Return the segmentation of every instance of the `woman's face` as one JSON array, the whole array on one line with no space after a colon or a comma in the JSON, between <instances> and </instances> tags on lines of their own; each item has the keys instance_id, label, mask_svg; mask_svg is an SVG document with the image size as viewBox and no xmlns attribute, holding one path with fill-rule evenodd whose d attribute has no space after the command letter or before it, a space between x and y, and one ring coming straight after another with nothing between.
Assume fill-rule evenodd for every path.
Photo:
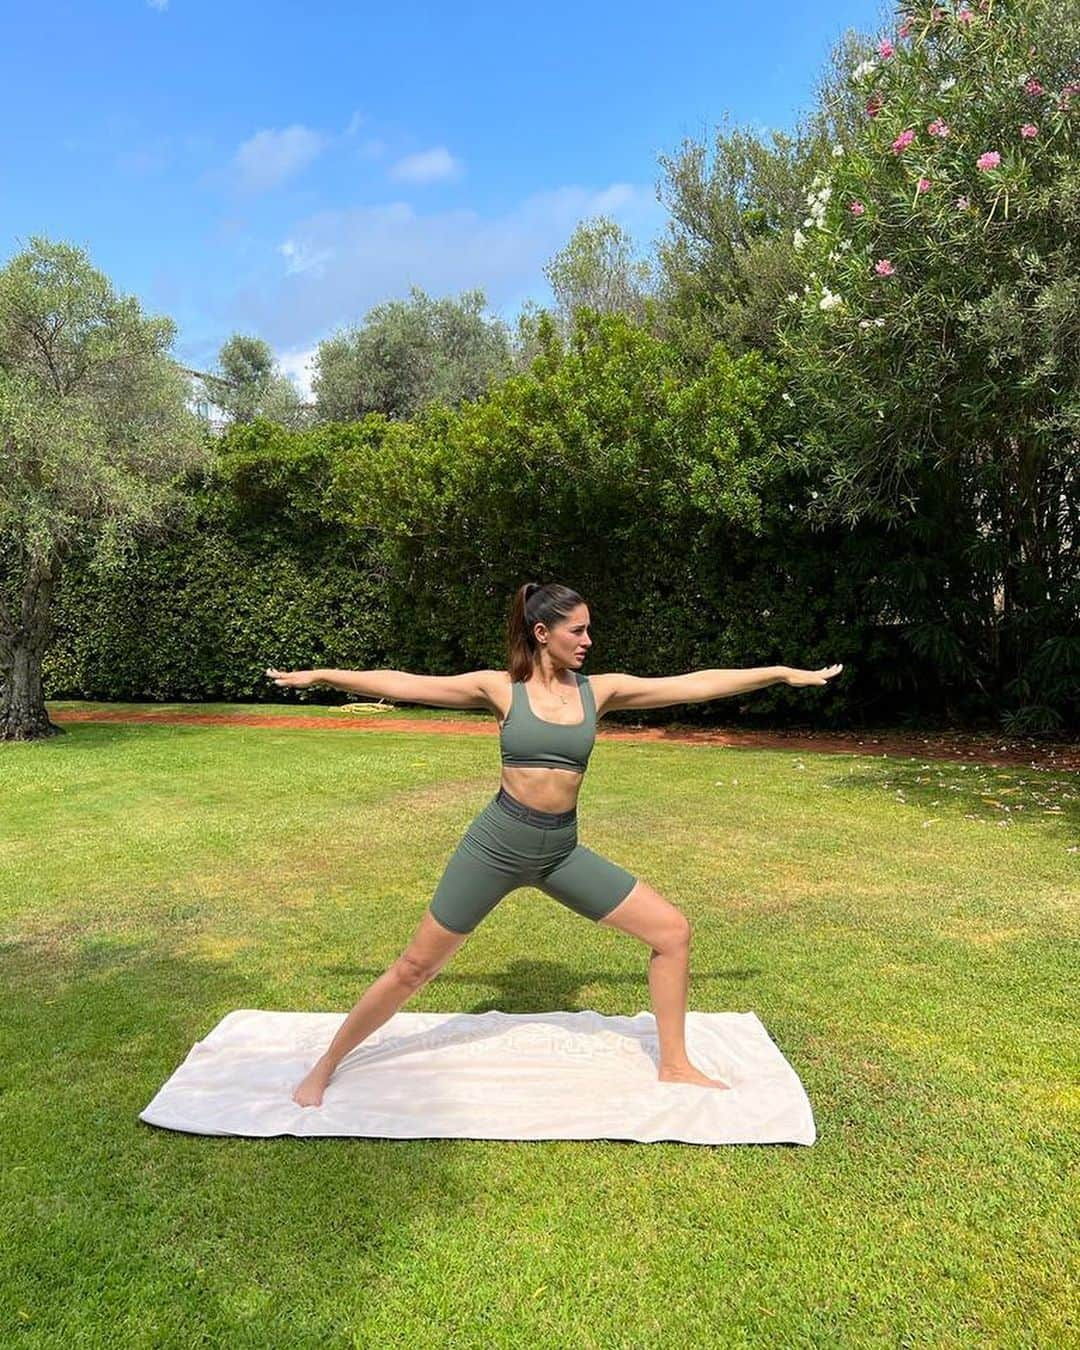
<instances>
[{"instance_id":1,"label":"woman's face","mask_svg":"<svg viewBox=\"0 0 1080 1350\"><path fill-rule=\"evenodd\" d=\"M566 618L549 629L544 624L537 624L534 629L540 647L548 651L553 660L570 669L580 669L591 645L589 630L591 621L587 605L581 603Z\"/></svg>"}]
</instances>

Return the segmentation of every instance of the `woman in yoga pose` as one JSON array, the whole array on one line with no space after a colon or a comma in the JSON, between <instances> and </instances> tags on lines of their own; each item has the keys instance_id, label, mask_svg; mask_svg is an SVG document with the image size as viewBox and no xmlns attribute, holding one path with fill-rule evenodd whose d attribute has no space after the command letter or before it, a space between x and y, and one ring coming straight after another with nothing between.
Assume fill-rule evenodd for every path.
<instances>
[{"instance_id":1,"label":"woman in yoga pose","mask_svg":"<svg viewBox=\"0 0 1080 1350\"><path fill-rule=\"evenodd\" d=\"M838 664L813 672L780 666L733 670L705 669L671 677L642 678L616 673L585 676L579 672L591 644L589 608L575 591L556 583L527 583L515 594L508 626L509 670L485 670L445 677L394 671L265 671L279 687L325 684L352 692L441 707L491 710L499 723L502 772L499 790L469 825L406 949L369 987L344 1020L325 1052L294 1090L292 1099L302 1106L318 1106L340 1060L385 1021L445 965L479 923L510 890L533 886L585 917L633 935L649 945L648 983L659 1036L658 1080L727 1088L726 1084L701 1072L688 1059L684 1039L688 986L690 926L683 913L646 882L578 842L576 800L596 735L596 721L606 710L654 708L740 694L773 684L824 685L843 668Z\"/></svg>"}]
</instances>

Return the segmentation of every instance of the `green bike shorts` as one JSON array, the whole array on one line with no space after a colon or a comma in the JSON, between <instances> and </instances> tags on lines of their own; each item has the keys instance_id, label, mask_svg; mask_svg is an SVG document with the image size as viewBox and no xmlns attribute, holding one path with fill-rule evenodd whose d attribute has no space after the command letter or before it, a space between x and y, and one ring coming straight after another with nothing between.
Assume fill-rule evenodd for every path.
<instances>
[{"instance_id":1,"label":"green bike shorts","mask_svg":"<svg viewBox=\"0 0 1080 1350\"><path fill-rule=\"evenodd\" d=\"M548 813L527 806L501 788L470 824L444 871L428 909L438 922L457 933L470 933L509 891L528 885L548 894L582 916L597 921L607 915L629 894L636 882L634 874L578 843L577 808L564 813Z\"/></svg>"}]
</instances>

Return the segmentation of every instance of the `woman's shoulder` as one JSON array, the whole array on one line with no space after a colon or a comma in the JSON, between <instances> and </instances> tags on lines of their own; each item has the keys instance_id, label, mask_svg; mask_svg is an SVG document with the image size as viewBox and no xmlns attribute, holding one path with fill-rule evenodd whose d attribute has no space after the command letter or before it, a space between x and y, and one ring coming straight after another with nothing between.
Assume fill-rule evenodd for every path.
<instances>
[{"instance_id":1,"label":"woman's shoulder","mask_svg":"<svg viewBox=\"0 0 1080 1350\"><path fill-rule=\"evenodd\" d=\"M482 677L481 686L487 698L490 708L500 723L508 716L513 693L512 684L509 671L503 670L487 670L479 673Z\"/></svg>"},{"instance_id":2,"label":"woman's shoulder","mask_svg":"<svg viewBox=\"0 0 1080 1350\"><path fill-rule=\"evenodd\" d=\"M611 673L602 673L598 674L590 674L584 677L588 682L596 712L597 720L603 715L606 703L611 697L615 687L617 676Z\"/></svg>"}]
</instances>

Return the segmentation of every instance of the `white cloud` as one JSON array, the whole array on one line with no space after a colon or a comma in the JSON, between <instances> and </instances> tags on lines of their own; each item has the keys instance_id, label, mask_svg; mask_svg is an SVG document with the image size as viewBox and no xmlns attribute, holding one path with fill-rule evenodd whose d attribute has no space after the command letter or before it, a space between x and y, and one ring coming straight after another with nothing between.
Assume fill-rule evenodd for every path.
<instances>
[{"instance_id":1,"label":"white cloud","mask_svg":"<svg viewBox=\"0 0 1080 1350\"><path fill-rule=\"evenodd\" d=\"M506 314L530 296L545 304L552 301L542 268L567 242L579 221L602 214L614 219L629 233L639 255L646 252L669 218L651 186L617 183L596 191L572 185L534 194L501 216L485 217L471 208L422 213L403 201L321 212L295 223L272 255L280 262L277 273L258 275L236 292L213 297L208 304L225 328L256 332L276 348L300 348L344 326L359 323L370 308L389 299L407 299L412 284L436 298L482 288L491 312Z\"/></svg>"},{"instance_id":2,"label":"white cloud","mask_svg":"<svg viewBox=\"0 0 1080 1350\"><path fill-rule=\"evenodd\" d=\"M326 143L323 136L301 125L295 124L281 131L268 130L259 132L241 145L234 156L233 167L239 185L244 191L255 192L268 190L305 168L323 149Z\"/></svg>"},{"instance_id":3,"label":"white cloud","mask_svg":"<svg viewBox=\"0 0 1080 1350\"><path fill-rule=\"evenodd\" d=\"M287 260L286 275L310 271L320 276L323 270L322 264L333 256L333 252L330 248L319 251L313 250L304 244L288 239L278 246L278 250Z\"/></svg>"},{"instance_id":4,"label":"white cloud","mask_svg":"<svg viewBox=\"0 0 1080 1350\"><path fill-rule=\"evenodd\" d=\"M313 402L313 392L311 382L314 371L314 360L317 350L317 345L304 348L275 353L275 360L281 369L291 380L305 402Z\"/></svg>"},{"instance_id":5,"label":"white cloud","mask_svg":"<svg viewBox=\"0 0 1080 1350\"><path fill-rule=\"evenodd\" d=\"M456 160L445 147L439 147L405 156L389 169L390 176L396 180L417 183L422 183L453 178L459 176L462 168L460 161Z\"/></svg>"}]
</instances>

